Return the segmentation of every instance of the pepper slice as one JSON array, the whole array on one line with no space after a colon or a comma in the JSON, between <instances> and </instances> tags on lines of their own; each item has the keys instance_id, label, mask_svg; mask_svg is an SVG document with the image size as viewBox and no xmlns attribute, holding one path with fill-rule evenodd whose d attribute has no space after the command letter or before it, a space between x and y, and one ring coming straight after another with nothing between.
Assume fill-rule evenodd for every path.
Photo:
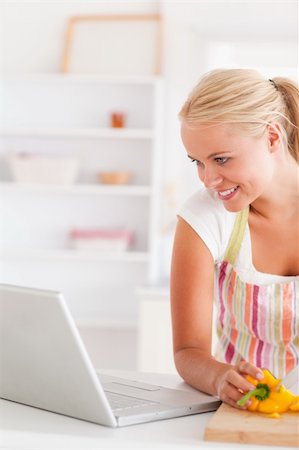
<instances>
[{"instance_id":1,"label":"pepper slice","mask_svg":"<svg viewBox=\"0 0 299 450\"><path fill-rule=\"evenodd\" d=\"M289 408L291 411L295 412L299 412L299 396L295 396Z\"/></svg>"},{"instance_id":2,"label":"pepper slice","mask_svg":"<svg viewBox=\"0 0 299 450\"><path fill-rule=\"evenodd\" d=\"M261 383L250 376L246 376L246 379L255 386L255 389L248 392L236 403L240 406L244 406L250 398L251 403L247 409L251 411L257 411L270 414L284 412L288 410L297 411L299 410L299 397L296 397L281 384L281 380L276 378L266 369L263 370L264 377Z\"/></svg>"}]
</instances>

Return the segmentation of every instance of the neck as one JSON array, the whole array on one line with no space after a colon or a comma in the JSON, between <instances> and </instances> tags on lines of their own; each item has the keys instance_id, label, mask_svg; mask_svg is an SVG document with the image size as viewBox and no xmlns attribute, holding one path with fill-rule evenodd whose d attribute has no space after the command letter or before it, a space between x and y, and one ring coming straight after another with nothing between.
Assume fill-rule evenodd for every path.
<instances>
[{"instance_id":1,"label":"neck","mask_svg":"<svg viewBox=\"0 0 299 450\"><path fill-rule=\"evenodd\" d=\"M272 183L264 193L250 205L251 212L264 218L270 220L281 220L282 212L284 219L295 217L298 218L299 212L299 168L297 163L293 160L279 166L273 175Z\"/></svg>"}]
</instances>

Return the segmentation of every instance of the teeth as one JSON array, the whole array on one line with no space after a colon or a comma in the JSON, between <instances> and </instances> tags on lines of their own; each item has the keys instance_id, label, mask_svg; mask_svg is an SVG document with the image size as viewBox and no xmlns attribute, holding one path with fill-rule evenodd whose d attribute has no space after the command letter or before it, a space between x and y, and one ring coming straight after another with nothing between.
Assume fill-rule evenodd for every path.
<instances>
[{"instance_id":1,"label":"teeth","mask_svg":"<svg viewBox=\"0 0 299 450\"><path fill-rule=\"evenodd\" d=\"M219 195L222 196L226 196L230 194L236 190L238 188L236 187L232 188L231 189L219 192Z\"/></svg>"}]
</instances>

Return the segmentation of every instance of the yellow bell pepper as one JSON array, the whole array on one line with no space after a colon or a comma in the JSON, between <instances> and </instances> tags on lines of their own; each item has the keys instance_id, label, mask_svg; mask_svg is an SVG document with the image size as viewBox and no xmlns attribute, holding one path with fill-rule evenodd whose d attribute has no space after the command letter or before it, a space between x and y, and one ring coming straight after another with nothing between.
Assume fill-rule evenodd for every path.
<instances>
[{"instance_id":1,"label":"yellow bell pepper","mask_svg":"<svg viewBox=\"0 0 299 450\"><path fill-rule=\"evenodd\" d=\"M299 396L295 396L292 403L291 404L289 408L291 411L295 412L299 412Z\"/></svg>"},{"instance_id":2,"label":"yellow bell pepper","mask_svg":"<svg viewBox=\"0 0 299 450\"><path fill-rule=\"evenodd\" d=\"M255 389L246 393L237 403L240 406L244 406L250 398L251 403L247 409L251 411L256 411L269 414L273 417L279 417L279 413L289 410L294 411L299 411L299 397L295 396L283 386L281 384L281 380L276 378L266 369L263 370L264 377L261 382L255 379L250 376L246 376L246 379L255 386Z\"/></svg>"}]
</instances>

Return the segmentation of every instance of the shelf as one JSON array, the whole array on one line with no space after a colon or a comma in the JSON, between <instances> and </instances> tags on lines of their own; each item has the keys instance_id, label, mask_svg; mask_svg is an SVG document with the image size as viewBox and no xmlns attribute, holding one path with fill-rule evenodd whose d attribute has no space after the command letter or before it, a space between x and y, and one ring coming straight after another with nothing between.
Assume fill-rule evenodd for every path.
<instances>
[{"instance_id":1,"label":"shelf","mask_svg":"<svg viewBox=\"0 0 299 450\"><path fill-rule=\"evenodd\" d=\"M126 128L117 129L117 128L55 128L50 127L48 128L37 127L33 128L29 127L18 127L14 128L5 128L0 131L0 136L5 137L24 137L47 138L80 138L84 139L88 138L103 139L153 139L154 135L153 131L150 129Z\"/></svg>"},{"instance_id":2,"label":"shelf","mask_svg":"<svg viewBox=\"0 0 299 450\"><path fill-rule=\"evenodd\" d=\"M138 325L137 321L129 320L124 320L92 319L76 319L75 322L78 328L82 330L82 329L87 330L97 329L112 330L128 330L137 331Z\"/></svg>"},{"instance_id":3,"label":"shelf","mask_svg":"<svg viewBox=\"0 0 299 450\"><path fill-rule=\"evenodd\" d=\"M151 196L151 186L131 185L108 185L84 184L62 185L40 184L30 184L10 182L0 182L0 193L11 193L30 192L34 193L73 194L111 195L124 196Z\"/></svg>"},{"instance_id":4,"label":"shelf","mask_svg":"<svg viewBox=\"0 0 299 450\"><path fill-rule=\"evenodd\" d=\"M112 262L143 263L147 263L149 259L149 254L146 252L137 251L117 252L111 252L76 250L67 249L57 250L36 250L18 249L16 250L1 250L0 257L3 261L10 260L26 260L24 261L33 260L63 261L78 262L84 261L99 262L106 262L110 261Z\"/></svg>"},{"instance_id":5,"label":"shelf","mask_svg":"<svg viewBox=\"0 0 299 450\"><path fill-rule=\"evenodd\" d=\"M6 106L0 125L1 157L0 200L3 204L6 220L2 227L2 247L0 241L0 262L4 278L16 284L32 285L35 281L42 286L59 286L62 292L69 292L75 317L83 328L101 327L116 328L130 327L135 331L137 325L138 305L134 298L137 287L153 280L158 271L159 247L158 243L161 181L160 176L160 165L163 147L163 83L161 76L119 76L79 74L44 73L7 73L0 76L0 91ZM49 154L78 157L83 165L74 184L47 183L23 183L16 182L11 170L9 156L21 152L44 155ZM101 225L102 219L110 226L128 227L136 237L133 245L126 251L102 251L94 249L78 250L72 247L69 231L76 225L91 228ZM121 170L135 174L132 184L115 185L101 184L96 176L97 167L104 171L116 166ZM110 116L113 111L124 111L128 120L123 128L110 128ZM31 233L26 237L23 232L28 229ZM79 294L84 286L84 298ZM61 278L61 268L66 276ZM33 176L22 180L34 180Z\"/></svg>"},{"instance_id":6,"label":"shelf","mask_svg":"<svg viewBox=\"0 0 299 450\"><path fill-rule=\"evenodd\" d=\"M9 82L37 82L68 83L72 82L79 83L89 83L114 84L121 85L119 84L130 85L152 85L160 81L162 77L156 76L144 76L108 75L103 76L94 74L68 74L56 73L38 73L13 74L4 75L0 81Z\"/></svg>"}]
</instances>

